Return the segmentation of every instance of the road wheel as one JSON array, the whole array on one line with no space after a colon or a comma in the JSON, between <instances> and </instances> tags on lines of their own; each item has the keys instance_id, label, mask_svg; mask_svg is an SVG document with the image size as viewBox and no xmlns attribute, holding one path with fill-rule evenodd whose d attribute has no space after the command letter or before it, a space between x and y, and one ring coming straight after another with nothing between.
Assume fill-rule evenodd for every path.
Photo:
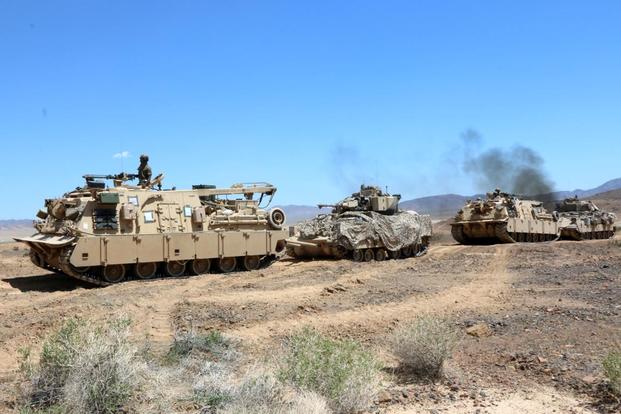
<instances>
[{"instance_id":1,"label":"road wheel","mask_svg":"<svg viewBox=\"0 0 621 414\"><path fill-rule=\"evenodd\" d=\"M347 254L347 249L342 246L337 246L334 250L334 252L333 253L335 258L340 260L341 259L345 258L345 257Z\"/></svg>"},{"instance_id":2,"label":"road wheel","mask_svg":"<svg viewBox=\"0 0 621 414\"><path fill-rule=\"evenodd\" d=\"M209 272L210 267L211 263L209 259L196 259L192 261L192 272L196 275L204 274Z\"/></svg>"},{"instance_id":3,"label":"road wheel","mask_svg":"<svg viewBox=\"0 0 621 414\"><path fill-rule=\"evenodd\" d=\"M237 263L237 261L235 257L227 257L219 259L219 261L218 266L221 272L225 273L229 273L235 270Z\"/></svg>"},{"instance_id":4,"label":"road wheel","mask_svg":"<svg viewBox=\"0 0 621 414\"><path fill-rule=\"evenodd\" d=\"M258 256L246 256L244 259L243 263L244 269L250 271L258 269L260 264L260 257Z\"/></svg>"},{"instance_id":5,"label":"road wheel","mask_svg":"<svg viewBox=\"0 0 621 414\"><path fill-rule=\"evenodd\" d=\"M135 273L138 278L143 279L149 279L155 276L157 269L157 263L153 262L147 262L145 263L137 263L135 266Z\"/></svg>"},{"instance_id":6,"label":"road wheel","mask_svg":"<svg viewBox=\"0 0 621 414\"><path fill-rule=\"evenodd\" d=\"M364 257L364 255L363 250L359 249L356 249L352 251L352 260L356 262L360 262L363 261Z\"/></svg>"},{"instance_id":7,"label":"road wheel","mask_svg":"<svg viewBox=\"0 0 621 414\"><path fill-rule=\"evenodd\" d=\"M364 252L364 261L367 262L373 261L375 257L375 254L372 249L366 249Z\"/></svg>"},{"instance_id":8,"label":"road wheel","mask_svg":"<svg viewBox=\"0 0 621 414\"><path fill-rule=\"evenodd\" d=\"M398 259L400 256L400 251L398 250L394 250L396 251L389 251L389 257L392 259Z\"/></svg>"},{"instance_id":9,"label":"road wheel","mask_svg":"<svg viewBox=\"0 0 621 414\"><path fill-rule=\"evenodd\" d=\"M110 265L103 267L102 271L102 275L105 281L112 283L117 283L123 280L125 276L125 266L121 264L114 265Z\"/></svg>"},{"instance_id":10,"label":"road wheel","mask_svg":"<svg viewBox=\"0 0 621 414\"><path fill-rule=\"evenodd\" d=\"M173 277L178 277L184 274L186 267L186 262L178 261L170 261L165 264L165 271L166 275Z\"/></svg>"},{"instance_id":11,"label":"road wheel","mask_svg":"<svg viewBox=\"0 0 621 414\"><path fill-rule=\"evenodd\" d=\"M388 257L386 250L382 249L378 249L375 253L375 260L378 261L383 261L387 259Z\"/></svg>"},{"instance_id":12,"label":"road wheel","mask_svg":"<svg viewBox=\"0 0 621 414\"><path fill-rule=\"evenodd\" d=\"M274 208L269 211L267 216L268 222L273 229L277 229L277 230L281 229L285 221L285 214L283 210L279 208Z\"/></svg>"}]
</instances>

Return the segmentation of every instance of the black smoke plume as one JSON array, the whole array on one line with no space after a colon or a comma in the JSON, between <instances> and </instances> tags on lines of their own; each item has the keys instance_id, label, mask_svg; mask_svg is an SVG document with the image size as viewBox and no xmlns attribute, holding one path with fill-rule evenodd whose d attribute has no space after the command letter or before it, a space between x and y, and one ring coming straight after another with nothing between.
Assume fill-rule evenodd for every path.
<instances>
[{"instance_id":1,"label":"black smoke plume","mask_svg":"<svg viewBox=\"0 0 621 414\"><path fill-rule=\"evenodd\" d=\"M468 130L462 134L462 141L465 151L464 155L463 170L476 179L481 191L489 191L495 187L512 193L531 196L548 194L553 191L553 182L547 177L543 168L544 160L540 155L530 148L518 145L510 149L493 148L481 151L483 141L479 133L473 130Z\"/></svg>"}]
</instances>

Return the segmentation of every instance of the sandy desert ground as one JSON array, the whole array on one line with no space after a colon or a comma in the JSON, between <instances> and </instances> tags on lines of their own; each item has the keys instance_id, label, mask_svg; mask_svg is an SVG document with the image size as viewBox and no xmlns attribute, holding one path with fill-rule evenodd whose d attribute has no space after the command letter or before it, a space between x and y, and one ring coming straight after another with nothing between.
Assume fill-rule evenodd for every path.
<instances>
[{"instance_id":1,"label":"sandy desert ground","mask_svg":"<svg viewBox=\"0 0 621 414\"><path fill-rule=\"evenodd\" d=\"M43 271L31 265L24 247L13 243L0 244L0 412L13 411L18 348L40 343L43 337L61 324L62 319L74 315L98 320L123 311L134 320L133 334L138 341L147 338L164 352L176 330L192 328L203 332L214 328L243 340L245 351L261 359L289 332L308 324L333 337L355 338L380 355L386 366L383 388L372 411L387 413L551 413L615 412L620 406L605 390L600 362L608 350L621 340L621 245L616 240L479 246L457 246L448 235L446 223L436 226L436 236L429 254L420 258L368 263L344 261L297 261L284 259L265 269L228 275L212 274L197 277L126 283L105 288L93 288L64 276ZM394 363L386 350L386 336L400 323L410 320L422 313L441 314L451 320L464 335L446 369L446 378L434 384L413 382L389 369ZM465 334L468 327L485 326L480 336Z\"/></svg>"}]
</instances>

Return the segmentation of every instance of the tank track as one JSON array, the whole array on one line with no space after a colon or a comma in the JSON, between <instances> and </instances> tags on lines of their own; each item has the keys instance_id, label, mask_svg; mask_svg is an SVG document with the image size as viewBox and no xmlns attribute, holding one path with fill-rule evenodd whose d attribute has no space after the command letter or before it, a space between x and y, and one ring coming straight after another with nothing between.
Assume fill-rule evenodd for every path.
<instances>
[{"instance_id":1,"label":"tank track","mask_svg":"<svg viewBox=\"0 0 621 414\"><path fill-rule=\"evenodd\" d=\"M515 243L516 241L511 236L507 230L507 224L505 223L498 223L495 227L495 234L497 239L503 243Z\"/></svg>"},{"instance_id":2,"label":"tank track","mask_svg":"<svg viewBox=\"0 0 621 414\"><path fill-rule=\"evenodd\" d=\"M101 279L100 276L94 273L84 272L80 272L76 271L74 267L70 264L69 260L73 249L69 248L64 248L61 252L59 259L60 264L62 273L74 278L99 286L108 286L112 284Z\"/></svg>"},{"instance_id":3,"label":"tank track","mask_svg":"<svg viewBox=\"0 0 621 414\"><path fill-rule=\"evenodd\" d=\"M88 283L94 285L102 287L121 284L128 281L134 280L145 281L163 279L176 279L185 278L193 276L186 267L184 274L176 277L166 275L161 272L157 272L152 278L144 279L134 276L126 274L123 280L116 283L112 283L104 280L98 271L101 267L91 268L83 272L75 268L69 261L73 248L63 248L59 257L59 261L60 269L46 263L44 268L59 273L64 274L71 277ZM276 259L275 255L261 257L259 269L267 267ZM236 270L230 273L236 273L243 270ZM208 272L207 274L214 272Z\"/></svg>"},{"instance_id":4,"label":"tank track","mask_svg":"<svg viewBox=\"0 0 621 414\"><path fill-rule=\"evenodd\" d=\"M600 231L590 232L581 232L575 229L569 237L563 237L566 239L579 241L590 240L594 240L609 239L615 236L615 231L613 230Z\"/></svg>"},{"instance_id":5,"label":"tank track","mask_svg":"<svg viewBox=\"0 0 621 414\"><path fill-rule=\"evenodd\" d=\"M495 242L500 243L533 242L557 241L561 235L556 235L533 233L510 233L507 229L507 223L497 223L494 229L495 238L479 239L474 239L469 237L464 234L462 225L455 225L451 227L451 232L453 237L458 243L468 245L487 244Z\"/></svg>"},{"instance_id":6,"label":"tank track","mask_svg":"<svg viewBox=\"0 0 621 414\"><path fill-rule=\"evenodd\" d=\"M452 225L451 228L451 232L452 236L458 243L463 244L471 244L471 240L464 234L463 229L463 225Z\"/></svg>"},{"instance_id":7,"label":"tank track","mask_svg":"<svg viewBox=\"0 0 621 414\"><path fill-rule=\"evenodd\" d=\"M387 260L408 258L412 257L416 258L425 255L428 251L430 241L428 237L424 237L421 243L412 245L406 246L396 251L390 251L382 247L375 248L352 249L347 251L347 255L342 257L335 257L336 259L347 257L353 261L359 262L374 261L382 261ZM369 251L373 253L371 259L371 254L365 254Z\"/></svg>"}]
</instances>

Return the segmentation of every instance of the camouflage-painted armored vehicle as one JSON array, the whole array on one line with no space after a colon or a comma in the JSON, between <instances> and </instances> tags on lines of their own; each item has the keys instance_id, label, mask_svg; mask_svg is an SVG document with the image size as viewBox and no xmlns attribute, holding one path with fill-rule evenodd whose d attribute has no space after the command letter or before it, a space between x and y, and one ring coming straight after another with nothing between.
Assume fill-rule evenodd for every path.
<instances>
[{"instance_id":1,"label":"camouflage-painted armored vehicle","mask_svg":"<svg viewBox=\"0 0 621 414\"><path fill-rule=\"evenodd\" d=\"M285 219L284 212L279 209L265 210L261 203L269 204L276 191L275 187L267 183L237 184L227 188L218 188L208 185L198 185L189 190L161 190L162 174L137 186L126 185L127 179L135 179L137 175L120 174L115 176L84 176L87 184L56 199L46 199L45 208L37 214L40 221L35 224L36 234L30 237L15 239L30 246L32 262L40 267L57 271L97 285L106 285L130 279L148 279L160 276L180 276L187 273L200 274L216 269L222 272L230 272L238 269L253 270L273 259L277 253L284 250L287 231L282 229ZM108 188L102 179L112 179L115 185Z\"/></svg>"},{"instance_id":2,"label":"camouflage-painted armored vehicle","mask_svg":"<svg viewBox=\"0 0 621 414\"><path fill-rule=\"evenodd\" d=\"M461 244L478 244L551 241L559 238L560 233L556 217L545 209L542 202L531 200L523 200L514 195L502 192L497 189L492 193L488 193L486 200L480 199L470 201L459 211L451 225L452 237Z\"/></svg>"},{"instance_id":3,"label":"camouflage-painted armored vehicle","mask_svg":"<svg viewBox=\"0 0 621 414\"><path fill-rule=\"evenodd\" d=\"M565 199L557 205L557 211L559 223L562 238L577 240L600 239L606 239L614 236L616 215L613 213L601 211L595 204L590 201L582 201L576 197Z\"/></svg>"},{"instance_id":4,"label":"camouflage-painted armored vehicle","mask_svg":"<svg viewBox=\"0 0 621 414\"><path fill-rule=\"evenodd\" d=\"M290 256L301 258L328 257L341 258L349 257L355 261L367 261L423 255L426 251L432 235L432 225L430 217L409 211L399 211L400 195L390 195L373 186L361 186L360 191L334 205L319 205L319 208L332 207L332 212L301 223L291 229L292 236L287 239L287 251Z\"/></svg>"}]
</instances>

